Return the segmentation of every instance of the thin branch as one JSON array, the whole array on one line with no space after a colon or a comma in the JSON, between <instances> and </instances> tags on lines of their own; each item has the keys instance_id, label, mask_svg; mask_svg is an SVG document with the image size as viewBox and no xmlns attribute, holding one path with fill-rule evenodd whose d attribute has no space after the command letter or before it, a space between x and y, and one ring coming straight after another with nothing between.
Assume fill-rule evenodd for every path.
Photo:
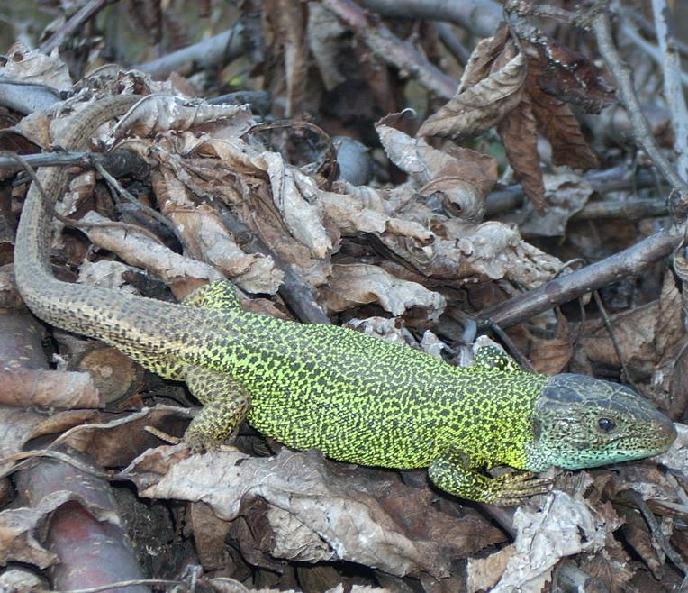
<instances>
[{"instance_id":1,"label":"thin branch","mask_svg":"<svg viewBox=\"0 0 688 593\"><path fill-rule=\"evenodd\" d=\"M589 292L621 279L638 274L652 263L670 254L683 240L683 234L676 230L666 230L652 235L623 251L564 276L558 277L533 290L508 300L500 304L483 310L479 315L481 327L490 327L493 322L504 328L526 320L555 306L568 302Z\"/></svg>"},{"instance_id":2,"label":"thin branch","mask_svg":"<svg viewBox=\"0 0 688 593\"><path fill-rule=\"evenodd\" d=\"M597 307L601 315L603 322L608 333L614 349L620 363L623 374L623 380L628 383L637 391L639 391L638 387L632 378L627 366L625 356L624 356L616 336L612 321L608 314L597 289L592 292Z\"/></svg>"},{"instance_id":3,"label":"thin branch","mask_svg":"<svg viewBox=\"0 0 688 593\"><path fill-rule=\"evenodd\" d=\"M619 200L619 199L597 201L586 204L583 209L571 216L570 220L575 221L587 220L618 219L622 219L630 221L653 217L667 216L668 211L665 199L650 198L644 199Z\"/></svg>"},{"instance_id":4,"label":"thin branch","mask_svg":"<svg viewBox=\"0 0 688 593\"><path fill-rule=\"evenodd\" d=\"M102 162L104 159L104 154L85 151L55 151L28 155L23 155L24 162L35 168L51 166L66 166L77 165L87 167L94 163ZM0 153L0 169L12 172L20 171L26 168L17 161L13 154L7 153L4 154Z\"/></svg>"},{"instance_id":5,"label":"thin branch","mask_svg":"<svg viewBox=\"0 0 688 593\"><path fill-rule=\"evenodd\" d=\"M666 534L663 531L642 495L637 490L629 489L622 494L629 498L635 505L647 523L653 536L661 548L664 553L671 561L684 575L684 577L688 576L688 565L683 559L680 553L674 548Z\"/></svg>"},{"instance_id":6,"label":"thin branch","mask_svg":"<svg viewBox=\"0 0 688 593\"><path fill-rule=\"evenodd\" d=\"M95 168L107 183L113 193L117 194L158 222L172 233L176 238L180 245L184 245L183 239L178 232L174 225L163 215L159 212L143 204L138 200L127 190L99 163L95 163Z\"/></svg>"},{"instance_id":7,"label":"thin branch","mask_svg":"<svg viewBox=\"0 0 688 593\"><path fill-rule=\"evenodd\" d=\"M642 147L663 175L676 190L680 190L682 194L688 193L688 185L684 182L661 152L651 132L648 122L642 113L638 99L633 86L631 72L627 64L623 62L613 42L608 8L605 6L592 17L592 26L600 52L607 66L616 80L620 93L622 101L627 110L631 121L634 138L638 145Z\"/></svg>"},{"instance_id":8,"label":"thin branch","mask_svg":"<svg viewBox=\"0 0 688 593\"><path fill-rule=\"evenodd\" d=\"M336 15L349 27L363 39L368 47L378 58L415 78L430 91L443 98L450 98L455 95L458 82L431 63L425 56L409 43L401 40L382 24L371 24L363 10L351 0L323 0L323 6Z\"/></svg>"},{"instance_id":9,"label":"thin branch","mask_svg":"<svg viewBox=\"0 0 688 593\"><path fill-rule=\"evenodd\" d=\"M654 25L649 21L645 17L639 10L629 9L624 10L622 6L619 6L623 14L638 25L642 32L651 37L657 37ZM678 39L674 39L675 43L680 53L684 56L688 56L688 44Z\"/></svg>"},{"instance_id":10,"label":"thin branch","mask_svg":"<svg viewBox=\"0 0 688 593\"><path fill-rule=\"evenodd\" d=\"M170 587L182 585L182 581L163 579L130 579L109 584L86 588L63 591L47 590L39 590L40 593L100 593L100 592L129 587L150 585L153 586L168 586Z\"/></svg>"},{"instance_id":11,"label":"thin branch","mask_svg":"<svg viewBox=\"0 0 688 593\"><path fill-rule=\"evenodd\" d=\"M675 44L674 36L671 31L668 20L673 16L665 0L651 0L656 24L658 43L663 55L664 94L671 112L674 132L674 148L677 154L676 167L679 175L684 181L688 181L688 111L686 107L681 78L681 60Z\"/></svg>"},{"instance_id":12,"label":"thin branch","mask_svg":"<svg viewBox=\"0 0 688 593\"><path fill-rule=\"evenodd\" d=\"M315 298L312 287L302 278L295 267L282 260L272 249L250 230L248 226L236 216L227 207L220 205L219 212L223 222L234 236L243 237L242 244L242 249L249 253L260 253L271 256L276 264L285 274L284 280L278 292L299 320L310 323L330 324L330 319Z\"/></svg>"},{"instance_id":13,"label":"thin branch","mask_svg":"<svg viewBox=\"0 0 688 593\"><path fill-rule=\"evenodd\" d=\"M633 24L628 21L623 21L620 27L621 35L627 38L650 56L658 65L662 65L662 56L660 50L654 45L645 39L638 31ZM681 81L684 86L688 86L688 74L682 71L681 72Z\"/></svg>"},{"instance_id":14,"label":"thin branch","mask_svg":"<svg viewBox=\"0 0 688 593\"><path fill-rule=\"evenodd\" d=\"M653 187L657 180L650 170L640 169L636 176L624 164L613 168L601 171L595 171L585 174L582 179L591 185L594 191L599 194L631 188L635 189L649 187ZM520 184L515 184L492 192L486 197L485 208L485 215L489 218L504 212L510 211L522 206L524 198L523 190ZM594 207L594 204L586 205L590 207Z\"/></svg>"},{"instance_id":15,"label":"thin branch","mask_svg":"<svg viewBox=\"0 0 688 593\"><path fill-rule=\"evenodd\" d=\"M46 41L40 47L41 51L48 54L53 50L61 46L67 37L78 30L90 19L106 6L110 0L90 0L68 19L61 28L57 31Z\"/></svg>"},{"instance_id":16,"label":"thin branch","mask_svg":"<svg viewBox=\"0 0 688 593\"><path fill-rule=\"evenodd\" d=\"M465 66L470 56L470 52L457 38L451 26L446 23L440 22L436 24L437 32L440 40L447 49L454 57L460 65Z\"/></svg>"}]
</instances>

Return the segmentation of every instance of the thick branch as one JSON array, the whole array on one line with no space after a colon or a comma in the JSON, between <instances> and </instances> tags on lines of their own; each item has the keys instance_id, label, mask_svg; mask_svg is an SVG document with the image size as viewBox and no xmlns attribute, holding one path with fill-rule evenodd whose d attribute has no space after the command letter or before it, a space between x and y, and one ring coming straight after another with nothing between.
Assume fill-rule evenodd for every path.
<instances>
[{"instance_id":1,"label":"thick branch","mask_svg":"<svg viewBox=\"0 0 688 593\"><path fill-rule=\"evenodd\" d=\"M240 56L244 51L242 35L243 28L241 24L237 23L229 30L182 49L178 50L158 59L138 65L137 68L148 73L155 78L164 78L173 71L178 71L194 63L204 68L223 63L230 62Z\"/></svg>"},{"instance_id":2,"label":"thick branch","mask_svg":"<svg viewBox=\"0 0 688 593\"><path fill-rule=\"evenodd\" d=\"M369 10L388 17L408 19L418 19L451 22L463 26L477 36L484 37L492 35L502 20L502 10L498 3L490 0L359 0L359 3Z\"/></svg>"},{"instance_id":3,"label":"thick branch","mask_svg":"<svg viewBox=\"0 0 688 593\"><path fill-rule=\"evenodd\" d=\"M552 280L542 286L482 311L479 316L483 326L495 323L502 327L507 327L524 321L557 305L565 303L594 290L629 276L637 275L652 263L670 254L683 239L683 235L680 231L672 230L657 233L631 247L605 259L574 272Z\"/></svg>"}]
</instances>

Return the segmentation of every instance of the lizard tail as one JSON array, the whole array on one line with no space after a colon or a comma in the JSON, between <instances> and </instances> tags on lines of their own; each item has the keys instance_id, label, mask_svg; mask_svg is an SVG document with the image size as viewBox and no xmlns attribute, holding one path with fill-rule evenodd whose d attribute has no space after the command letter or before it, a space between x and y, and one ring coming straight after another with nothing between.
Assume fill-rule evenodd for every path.
<instances>
[{"instance_id":1,"label":"lizard tail","mask_svg":"<svg viewBox=\"0 0 688 593\"><path fill-rule=\"evenodd\" d=\"M64 167L40 168L36 176L41 186L34 180L27 194L17 232L15 244L14 269L17 286L26 304L34 314L46 322L66 330L91 336L125 350L136 349L161 353L179 351L180 346L189 345L189 327L194 327L194 321L189 317L198 316L195 328L205 325L201 310L188 309L180 316L180 306L142 297L134 297L118 291L105 288L63 282L54 277L49 262L51 235L51 221L55 203L66 191L69 179ZM141 98L133 96L118 96L102 100L84 109L60 139L61 145L66 149L84 149L98 128L106 122L127 112Z\"/></svg>"}]
</instances>

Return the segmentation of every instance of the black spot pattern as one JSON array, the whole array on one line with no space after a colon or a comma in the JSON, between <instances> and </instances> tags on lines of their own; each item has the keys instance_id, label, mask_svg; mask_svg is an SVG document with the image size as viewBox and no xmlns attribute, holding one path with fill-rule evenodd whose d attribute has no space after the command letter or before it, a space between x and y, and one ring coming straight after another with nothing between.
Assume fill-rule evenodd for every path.
<instances>
[{"instance_id":1,"label":"black spot pattern","mask_svg":"<svg viewBox=\"0 0 688 593\"><path fill-rule=\"evenodd\" d=\"M579 467L651 454L668 445L669 432L635 395L623 392L622 403L617 403L606 383L577 376L560 380L522 372L504 355L487 352L472 368L456 368L426 354L336 326L298 324L240 311L229 288L214 284L178 306L102 288L64 283L52 277L48 261L51 204L44 208L39 191L32 185L26 200L16 239L15 274L23 299L36 315L58 327L97 338L118 348L163 377L186 380L207 408L190 429L193 442L215 441L228 435L251 403L247 418L255 428L297 449L317 448L334 459L393 468L431 467L431 476L441 488L471 499L506 503L543 490L543 484L524 475L494 480L480 474L479 469L505 463L515 468L540 469L552 465ZM86 110L62 141L65 148L82 148L97 125L126 111L133 99L118 98ZM625 441L603 440L591 429L593 410L599 403L625 434ZM39 176L52 202L65 190L67 179L63 169L40 169ZM657 425L664 431L658 439Z\"/></svg>"}]
</instances>

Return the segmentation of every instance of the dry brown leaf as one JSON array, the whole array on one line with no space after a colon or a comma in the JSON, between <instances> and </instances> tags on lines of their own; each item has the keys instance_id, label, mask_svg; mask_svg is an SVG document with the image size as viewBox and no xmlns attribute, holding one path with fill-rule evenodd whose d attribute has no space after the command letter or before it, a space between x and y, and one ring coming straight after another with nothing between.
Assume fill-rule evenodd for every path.
<instances>
[{"instance_id":1,"label":"dry brown leaf","mask_svg":"<svg viewBox=\"0 0 688 593\"><path fill-rule=\"evenodd\" d=\"M58 560L57 555L42 547L37 538L36 533L46 521L49 511L41 508L23 508L8 509L0 512L0 564L4 565L8 562L24 562L42 568L46 568Z\"/></svg>"},{"instance_id":2,"label":"dry brown leaf","mask_svg":"<svg viewBox=\"0 0 688 593\"><path fill-rule=\"evenodd\" d=\"M399 190L397 197L387 194L387 199L371 198L372 188L351 188L348 195L321 192L322 207L339 226L343 235L354 234L359 231L375 233L388 248L415 268L421 276L458 280L471 277L508 278L518 284L535 288L555 275L562 265L560 261L522 240L514 226L493 222L479 224L469 224L432 212L425 204L408 201L408 191ZM392 217L384 213L384 203L400 217ZM367 230L357 227L363 220Z\"/></svg>"},{"instance_id":3,"label":"dry brown leaf","mask_svg":"<svg viewBox=\"0 0 688 593\"><path fill-rule=\"evenodd\" d=\"M32 406L64 408L101 408L104 404L90 374L86 372L71 372L51 370L19 369L12 370L0 370L0 384L2 388L0 392L0 405L17 406L27 407Z\"/></svg>"},{"instance_id":4,"label":"dry brown leaf","mask_svg":"<svg viewBox=\"0 0 688 593\"><path fill-rule=\"evenodd\" d=\"M497 130L502 140L508 160L514 171L514 177L521 183L524 193L533 204L537 210L543 211L546 205L544 184L539 162L537 126L527 93L524 93L522 102L503 117L497 126Z\"/></svg>"},{"instance_id":5,"label":"dry brown leaf","mask_svg":"<svg viewBox=\"0 0 688 593\"><path fill-rule=\"evenodd\" d=\"M92 456L96 463L103 467L121 467L127 465L135 457L148 449L160 444L160 438L148 431L146 427L152 427L163 433L181 438L191 418L193 410L176 406L157 405L151 408L146 408L130 414L92 414L90 418L81 418L80 426L74 428L63 440L65 444L79 452ZM69 426L51 432L63 432Z\"/></svg>"},{"instance_id":6,"label":"dry brown leaf","mask_svg":"<svg viewBox=\"0 0 688 593\"><path fill-rule=\"evenodd\" d=\"M685 336L685 332L682 320L682 296L677 287L672 272L668 271L664 275L664 280L659 298L657 316L655 326L657 353L660 358L664 356L671 349Z\"/></svg>"},{"instance_id":7,"label":"dry brown leaf","mask_svg":"<svg viewBox=\"0 0 688 593\"><path fill-rule=\"evenodd\" d=\"M267 164L267 172L272 186L272 198L287 228L294 237L309 248L316 258L322 259L333 250L335 242L323 225L319 208L311 204L307 198L311 198L317 195L320 191L312 180L297 169L288 167L280 155L273 152L265 152L263 156Z\"/></svg>"},{"instance_id":8,"label":"dry brown leaf","mask_svg":"<svg viewBox=\"0 0 688 593\"><path fill-rule=\"evenodd\" d=\"M282 262L293 265L307 282L317 286L327 281L330 261L315 254L327 254L339 238L331 225L326 228L321 219L323 215L317 204L318 187L297 169L285 164L279 153L258 151L237 138L214 139L208 136L199 137L186 133L163 135L159 140L155 154L160 161L160 170L172 172L166 175L167 187L172 198L177 199L186 194L173 186L182 183L191 196L213 196L232 206L234 214L260 238ZM261 282L274 284L274 278L260 280L257 276L246 279L255 285ZM275 201L285 208L289 224L285 224ZM258 264L266 265L268 260L263 258ZM274 175L268 180L269 168ZM178 153L187 155L182 159Z\"/></svg>"},{"instance_id":9,"label":"dry brown leaf","mask_svg":"<svg viewBox=\"0 0 688 593\"><path fill-rule=\"evenodd\" d=\"M115 253L123 260L131 265L148 270L171 286L177 288L180 293L185 286L192 289L206 282L225 279L223 275L208 264L185 257L173 251L143 232L139 233L128 228L124 228L91 210L82 220L87 223L109 223L108 226L96 227L85 227L84 231L92 242L99 247Z\"/></svg>"},{"instance_id":10,"label":"dry brown leaf","mask_svg":"<svg viewBox=\"0 0 688 593\"><path fill-rule=\"evenodd\" d=\"M524 56L519 52L501 67L475 84L464 89L424 122L418 132L418 136L430 136L447 137L457 141L480 134L500 121L504 116L521 102L521 94L526 72ZM504 47L509 47L509 43Z\"/></svg>"},{"instance_id":11,"label":"dry brown leaf","mask_svg":"<svg viewBox=\"0 0 688 593\"><path fill-rule=\"evenodd\" d=\"M457 94L461 92L466 88L474 86L490 74L490 68L492 64L503 50L510 34L508 26L504 23L497 30L493 36L485 39L481 39L476 45L468 60L457 91Z\"/></svg>"},{"instance_id":12,"label":"dry brown leaf","mask_svg":"<svg viewBox=\"0 0 688 593\"><path fill-rule=\"evenodd\" d=\"M527 86L532 112L537 122L539 128L551 144L553 161L555 165L565 165L575 169L582 169L595 168L600 165L596 156L585 140L579 123L568 105L561 100L543 91L539 83L539 77L542 72L542 66L539 60L531 57L528 61L528 73Z\"/></svg>"},{"instance_id":13,"label":"dry brown leaf","mask_svg":"<svg viewBox=\"0 0 688 593\"><path fill-rule=\"evenodd\" d=\"M0 575L0 590L12 593L37 593L42 590L46 590L49 586L47 579L31 570L24 568L6 568Z\"/></svg>"},{"instance_id":14,"label":"dry brown leaf","mask_svg":"<svg viewBox=\"0 0 688 593\"><path fill-rule=\"evenodd\" d=\"M660 299L643 306L611 316L611 323L617 343L628 367L645 377L653 377L653 384L657 387L664 382L662 376L670 377L675 357L679 354L684 334L681 318L681 297L675 286L672 272L666 273ZM582 345L588 358L593 362L619 367L620 363L607 330L600 319L582 324Z\"/></svg>"},{"instance_id":15,"label":"dry brown leaf","mask_svg":"<svg viewBox=\"0 0 688 593\"><path fill-rule=\"evenodd\" d=\"M483 216L485 196L492 188L497 179L497 163L493 158L468 149L456 148L451 151L441 151L433 148L423 139L415 139L396 127L399 114L392 114L379 121L375 127L387 155L392 162L411 176L418 194L426 199L435 196L439 197L446 211L463 220L470 222L480 222Z\"/></svg>"},{"instance_id":16,"label":"dry brown leaf","mask_svg":"<svg viewBox=\"0 0 688 593\"><path fill-rule=\"evenodd\" d=\"M558 44L554 39L542 36L538 41L538 47L529 44L529 52L537 52L539 56L536 82L538 87L548 94L580 108L587 113L598 113L605 107L615 102L615 91L604 78L602 70L590 59L577 52Z\"/></svg>"},{"instance_id":17,"label":"dry brown leaf","mask_svg":"<svg viewBox=\"0 0 688 593\"><path fill-rule=\"evenodd\" d=\"M56 52L49 56L37 49L30 49L19 42L12 45L5 54L5 60L0 71L0 76L13 80L43 85L64 91L73 88L67 65Z\"/></svg>"},{"instance_id":18,"label":"dry brown leaf","mask_svg":"<svg viewBox=\"0 0 688 593\"><path fill-rule=\"evenodd\" d=\"M675 423L675 427L677 431L677 437L668 451L654 458L657 462L668 468L673 470L682 475L688 475L688 425L685 424Z\"/></svg>"},{"instance_id":19,"label":"dry brown leaf","mask_svg":"<svg viewBox=\"0 0 688 593\"><path fill-rule=\"evenodd\" d=\"M273 258L260 254L248 254L243 252L223 223L217 211L209 205L203 204L197 205L187 195L188 190L171 171L164 167L160 172L152 176L152 184L162 213L168 217L184 240L185 251L193 258L206 262L220 271L244 290L253 294L275 294L284 278L284 273L276 267Z\"/></svg>"},{"instance_id":20,"label":"dry brown leaf","mask_svg":"<svg viewBox=\"0 0 688 593\"><path fill-rule=\"evenodd\" d=\"M328 284L320 288L320 298L330 312L340 312L353 307L370 303L376 303L395 316L402 315L412 308L425 309L430 319L436 320L444 310L447 301L440 294L432 291L417 283L397 278L377 266L362 264L333 264L332 275Z\"/></svg>"},{"instance_id":21,"label":"dry brown leaf","mask_svg":"<svg viewBox=\"0 0 688 593\"><path fill-rule=\"evenodd\" d=\"M189 505L190 510L189 517L190 524L193 531L195 551L198 555L201 564L206 572L220 570L228 566L230 560L225 540L230 530L229 524L217 517L209 506L203 503L193 503Z\"/></svg>"},{"instance_id":22,"label":"dry brown leaf","mask_svg":"<svg viewBox=\"0 0 688 593\"><path fill-rule=\"evenodd\" d=\"M392 343L408 346L415 345L416 343L414 338L410 331L401 325L396 319L376 316L373 316L363 319L354 318L348 321L344 326Z\"/></svg>"},{"instance_id":23,"label":"dry brown leaf","mask_svg":"<svg viewBox=\"0 0 688 593\"><path fill-rule=\"evenodd\" d=\"M237 136L249 129L252 124L251 114L247 105L212 105L182 97L169 95L152 95L141 99L114 127L111 133L111 138L116 141L128 135L137 135L141 137L147 137L172 130L180 132L192 129L197 131L223 128L226 135L228 126L231 126L231 134Z\"/></svg>"},{"instance_id":24,"label":"dry brown leaf","mask_svg":"<svg viewBox=\"0 0 688 593\"><path fill-rule=\"evenodd\" d=\"M618 511L624 522L619 531L619 533L625 543L631 547L635 552L645 563L651 571L657 580L661 580L661 570L664 564L660 559L654 546L655 542L653 537L649 531L648 526L644 518L634 509L619 504Z\"/></svg>"},{"instance_id":25,"label":"dry brown leaf","mask_svg":"<svg viewBox=\"0 0 688 593\"><path fill-rule=\"evenodd\" d=\"M258 497L270 508L265 517L269 522L275 537L261 540L265 551L293 560L328 561L339 559L372 566L396 576L428 574L438 579L449 576L451 563L458 557L465 556L503 539L503 534L471 513L461 518L441 512L428 503L434 495L427 489L405 487L393 473L330 464L314 453L298 453L284 450L273 458L251 458L240 452L215 452L180 459L181 448L164 447L144 454L129 467L126 473L139 487L142 496L202 501L211 506L218 516L231 521Z\"/></svg>"},{"instance_id":26,"label":"dry brown leaf","mask_svg":"<svg viewBox=\"0 0 688 593\"><path fill-rule=\"evenodd\" d=\"M515 554L515 546L509 545L498 551L491 554L485 558L469 558L466 567L466 589L467 593L477 593L480 591L486 591L495 586L500 579L504 572L508 563Z\"/></svg>"},{"instance_id":27,"label":"dry brown leaf","mask_svg":"<svg viewBox=\"0 0 688 593\"><path fill-rule=\"evenodd\" d=\"M573 341L566 318L562 314L557 314L557 325L555 338L549 339L545 339L533 338L530 354L530 359L534 369L538 372L551 375L562 372L568 364L573 354Z\"/></svg>"},{"instance_id":28,"label":"dry brown leaf","mask_svg":"<svg viewBox=\"0 0 688 593\"><path fill-rule=\"evenodd\" d=\"M582 556L579 561L579 568L593 579L599 582L598 590L604 590L610 593L626 593L630 590L639 591L652 591L656 585L654 580L646 586L635 584L631 579L640 572L647 575L646 571L638 571L640 565L632 561L632 557L624 546L614 538L608 538L604 552L599 554Z\"/></svg>"},{"instance_id":29,"label":"dry brown leaf","mask_svg":"<svg viewBox=\"0 0 688 593\"><path fill-rule=\"evenodd\" d=\"M464 147L447 145L445 148L446 153L452 157L461 171L452 173L476 187L480 194L484 196L492 190L498 178L499 172L499 167L496 159L488 155ZM437 172L445 171L444 167Z\"/></svg>"},{"instance_id":30,"label":"dry brown leaf","mask_svg":"<svg viewBox=\"0 0 688 593\"><path fill-rule=\"evenodd\" d=\"M98 417L98 412L94 410L65 411L49 415L31 411L25 411L19 408L5 407L0 407L0 460L22 450L25 444L32 439L45 435L54 435L80 424ZM0 465L0 472L8 471L12 466L12 462Z\"/></svg>"},{"instance_id":31,"label":"dry brown leaf","mask_svg":"<svg viewBox=\"0 0 688 593\"><path fill-rule=\"evenodd\" d=\"M78 282L98 286L119 290L126 293L133 294L139 294L139 291L133 286L127 283L124 275L138 272L139 270L116 260L107 260L103 259L94 261L85 260L80 266L78 276Z\"/></svg>"},{"instance_id":32,"label":"dry brown leaf","mask_svg":"<svg viewBox=\"0 0 688 593\"><path fill-rule=\"evenodd\" d=\"M518 224L522 233L527 236L535 235L549 237L566 236L567 223L572 216L584 208L594 193L592 186L578 174L569 171L552 174L544 174L545 199L547 206L543 212L537 212L534 208L526 206L519 211L498 217L501 221L514 223Z\"/></svg>"},{"instance_id":33,"label":"dry brown leaf","mask_svg":"<svg viewBox=\"0 0 688 593\"><path fill-rule=\"evenodd\" d=\"M627 365L636 371L646 376L651 375L657 360L657 354L655 344L655 321L657 317L658 303L654 302L637 308L611 316L611 321L615 338ZM581 338L580 343L590 361L594 363L619 368L620 362L607 329L601 319L583 323L581 330Z\"/></svg>"}]
</instances>

